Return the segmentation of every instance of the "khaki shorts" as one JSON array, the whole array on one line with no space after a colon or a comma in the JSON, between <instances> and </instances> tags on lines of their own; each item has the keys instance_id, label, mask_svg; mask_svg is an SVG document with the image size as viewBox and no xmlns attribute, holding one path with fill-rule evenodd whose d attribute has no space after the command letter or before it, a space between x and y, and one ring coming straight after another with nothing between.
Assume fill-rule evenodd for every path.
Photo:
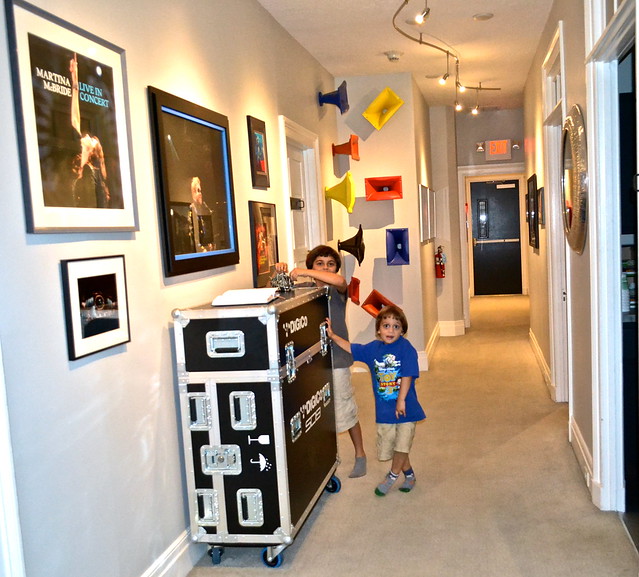
<instances>
[{"instance_id":1,"label":"khaki shorts","mask_svg":"<svg viewBox=\"0 0 639 577\"><path fill-rule=\"evenodd\" d=\"M336 430L338 434L347 431L357 424L358 420L358 408L355 399L351 379L350 368L333 368L333 388L335 404L335 410Z\"/></svg>"},{"instance_id":2,"label":"khaki shorts","mask_svg":"<svg viewBox=\"0 0 639 577\"><path fill-rule=\"evenodd\" d=\"M377 423L377 442L378 460L385 461L392 459L394 452L410 453L416 429L416 422L407 422L403 423L393 424Z\"/></svg>"}]
</instances>

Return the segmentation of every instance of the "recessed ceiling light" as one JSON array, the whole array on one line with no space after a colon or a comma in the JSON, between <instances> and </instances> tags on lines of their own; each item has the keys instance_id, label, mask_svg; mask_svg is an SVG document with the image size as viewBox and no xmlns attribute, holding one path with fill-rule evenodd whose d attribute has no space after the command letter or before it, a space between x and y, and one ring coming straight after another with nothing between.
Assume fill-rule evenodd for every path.
<instances>
[{"instance_id":1,"label":"recessed ceiling light","mask_svg":"<svg viewBox=\"0 0 639 577\"><path fill-rule=\"evenodd\" d=\"M475 21L486 21L492 19L494 15L493 13L486 12L484 13L478 13L472 16Z\"/></svg>"}]
</instances>

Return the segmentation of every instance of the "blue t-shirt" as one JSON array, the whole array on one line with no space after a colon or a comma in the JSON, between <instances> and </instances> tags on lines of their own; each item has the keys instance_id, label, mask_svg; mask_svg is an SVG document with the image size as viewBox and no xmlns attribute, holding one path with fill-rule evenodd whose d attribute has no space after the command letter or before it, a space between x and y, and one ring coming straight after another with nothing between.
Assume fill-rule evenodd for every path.
<instances>
[{"instance_id":1,"label":"blue t-shirt","mask_svg":"<svg viewBox=\"0 0 639 577\"><path fill-rule=\"evenodd\" d=\"M415 386L415 381L419 376L417 350L401 335L398 340L390 344L385 344L381 341L376 340L364 345L351 343L351 349L354 361L364 362L369 367L376 406L376 423L390 423L413 422L423 420L426 416L417 398ZM411 385L405 400L407 414L396 419L395 410L400 387L399 380L401 376L412 377Z\"/></svg>"}]
</instances>

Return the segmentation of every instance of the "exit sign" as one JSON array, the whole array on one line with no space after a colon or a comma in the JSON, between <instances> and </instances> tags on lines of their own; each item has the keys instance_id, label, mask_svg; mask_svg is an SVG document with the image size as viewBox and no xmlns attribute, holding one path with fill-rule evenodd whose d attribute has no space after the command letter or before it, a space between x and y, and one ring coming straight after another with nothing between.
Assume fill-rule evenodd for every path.
<instances>
[{"instance_id":1,"label":"exit sign","mask_svg":"<svg viewBox=\"0 0 639 577\"><path fill-rule=\"evenodd\" d=\"M485 146L485 156L486 160L500 160L511 159L511 139L501 140L486 141Z\"/></svg>"}]
</instances>

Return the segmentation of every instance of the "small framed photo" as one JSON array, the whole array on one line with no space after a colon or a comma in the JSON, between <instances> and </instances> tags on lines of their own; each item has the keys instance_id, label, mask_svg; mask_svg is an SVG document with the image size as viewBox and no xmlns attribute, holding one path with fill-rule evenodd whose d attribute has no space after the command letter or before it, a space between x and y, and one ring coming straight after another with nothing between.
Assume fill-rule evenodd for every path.
<instances>
[{"instance_id":1,"label":"small framed photo","mask_svg":"<svg viewBox=\"0 0 639 577\"><path fill-rule=\"evenodd\" d=\"M539 232L538 209L537 203L538 198L536 174L534 174L527 180L527 203L529 238L529 245L535 249L539 249Z\"/></svg>"},{"instance_id":2,"label":"small framed photo","mask_svg":"<svg viewBox=\"0 0 639 577\"><path fill-rule=\"evenodd\" d=\"M165 276L172 276L233 265L239 263L239 258L228 117L149 86L149 93L155 154L158 202L162 232Z\"/></svg>"},{"instance_id":3,"label":"small framed photo","mask_svg":"<svg viewBox=\"0 0 639 577\"><path fill-rule=\"evenodd\" d=\"M27 232L35 233L136 230L137 218L133 181L133 167L124 50L22 0L5 0L20 153L22 168Z\"/></svg>"},{"instance_id":4,"label":"small framed photo","mask_svg":"<svg viewBox=\"0 0 639 577\"><path fill-rule=\"evenodd\" d=\"M130 341L128 306L124 255L60 261L65 308L69 360L74 360Z\"/></svg>"},{"instance_id":5,"label":"small framed photo","mask_svg":"<svg viewBox=\"0 0 639 577\"><path fill-rule=\"evenodd\" d=\"M267 149L267 143L265 126L264 122L251 116L247 116L248 131L250 155L250 162L253 187L262 188L268 188L270 184Z\"/></svg>"},{"instance_id":6,"label":"small framed photo","mask_svg":"<svg viewBox=\"0 0 639 577\"><path fill-rule=\"evenodd\" d=\"M544 187L540 187L538 190L538 200L537 205L538 218L540 226L545 227L545 200Z\"/></svg>"},{"instance_id":7,"label":"small framed photo","mask_svg":"<svg viewBox=\"0 0 639 577\"><path fill-rule=\"evenodd\" d=\"M249 207L251 238L253 269L254 287L259 288L268 286L269 279L274 275L275 265L278 261L276 205L268 203L249 201Z\"/></svg>"}]
</instances>

